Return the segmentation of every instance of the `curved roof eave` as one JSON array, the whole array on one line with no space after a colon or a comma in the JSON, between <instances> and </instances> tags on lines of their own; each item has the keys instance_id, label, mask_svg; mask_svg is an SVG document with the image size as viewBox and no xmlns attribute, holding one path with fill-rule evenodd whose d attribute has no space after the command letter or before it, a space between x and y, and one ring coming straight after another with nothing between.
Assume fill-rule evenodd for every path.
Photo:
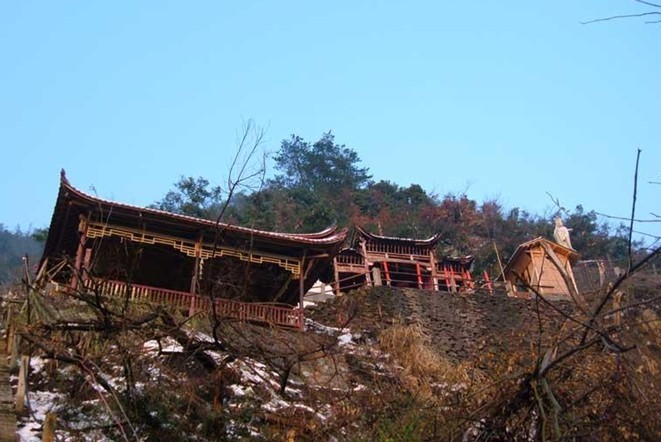
<instances>
[{"instance_id":1,"label":"curved roof eave","mask_svg":"<svg viewBox=\"0 0 661 442\"><path fill-rule=\"evenodd\" d=\"M347 228L338 230L337 226L333 225L322 231L311 233L287 233L273 232L255 229L203 219L181 214L172 213L158 209L141 207L100 198L86 193L71 185L62 169L61 175L60 186L80 200L94 207L101 205L152 215L157 218L180 222L202 228L213 228L220 227L225 231L257 236L267 239L282 240L288 242L311 245L335 245L344 241L347 233Z\"/></svg>"},{"instance_id":2,"label":"curved roof eave","mask_svg":"<svg viewBox=\"0 0 661 442\"><path fill-rule=\"evenodd\" d=\"M441 237L440 232L426 239L405 238L380 235L377 235L367 231L363 227L356 225L355 228L358 233L363 236L372 239L388 241L396 241L414 243L417 245L426 246L433 246L439 241Z\"/></svg>"}]
</instances>

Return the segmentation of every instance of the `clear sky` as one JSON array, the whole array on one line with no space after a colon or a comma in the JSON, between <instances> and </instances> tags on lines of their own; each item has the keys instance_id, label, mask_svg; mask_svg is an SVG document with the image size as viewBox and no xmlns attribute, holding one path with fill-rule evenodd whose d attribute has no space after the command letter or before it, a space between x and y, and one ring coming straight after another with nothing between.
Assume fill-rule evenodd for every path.
<instances>
[{"instance_id":1,"label":"clear sky","mask_svg":"<svg viewBox=\"0 0 661 442\"><path fill-rule=\"evenodd\" d=\"M48 225L57 192L60 168L65 168L72 184L84 190L95 189L99 196L143 206L161 198L180 175L204 176L221 185L243 120L251 118L267 129L267 150L276 151L281 140L294 133L312 141L331 129L339 142L355 149L376 180L387 179L402 185L416 183L438 194L463 191L476 200L498 197L504 205L542 214L553 206L546 192L554 194L567 208L582 203L586 208L615 215L629 216L636 148L642 148L638 216L649 220L651 211L661 215L661 186L647 183L661 180L661 24L645 24L642 18L583 25L579 22L615 14L646 11L650 8L630 0L562 0L541 2L528 0L348 1L120 1L104 2L20 0L0 3L0 147L3 168L0 172L0 222L10 228ZM639 230L661 235L661 224L637 225Z\"/></svg>"}]
</instances>

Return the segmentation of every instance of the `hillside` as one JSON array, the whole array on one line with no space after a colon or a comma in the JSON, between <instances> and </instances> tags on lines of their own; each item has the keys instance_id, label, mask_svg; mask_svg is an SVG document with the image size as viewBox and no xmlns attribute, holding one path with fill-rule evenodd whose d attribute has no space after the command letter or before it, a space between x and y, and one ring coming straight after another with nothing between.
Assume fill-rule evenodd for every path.
<instances>
[{"instance_id":1,"label":"hillside","mask_svg":"<svg viewBox=\"0 0 661 442\"><path fill-rule=\"evenodd\" d=\"M39 433L46 411L57 411L58 434L68 440L161 440L165 431L171 440L496 440L518 438L527 433L535 441L543 429L535 412L535 394L546 404L544 392L536 392L531 376L543 355L571 326L564 314L576 314L570 304L541 305L532 301L478 294L466 295L380 287L354 292L307 309L307 332L296 331L200 317L188 321L148 307L133 307L122 316L106 316L112 327L103 326L98 310L74 301L32 298L39 322L29 327L23 343L33 343L30 402L35 415L25 419L24 436ZM659 435L657 388L660 343L658 329L645 328L656 321L658 311L644 307L628 313L628 339L643 344L634 351L618 354L598 345L581 352L579 358L566 360L539 382L549 382L563 411L559 425L565 434L579 435L586 430L601 440L620 440L624 433L633 440L650 440ZM660 287L653 277L637 294L644 297ZM618 413L618 423L611 425L611 413ZM623 390L614 377L627 380ZM645 395L636 392L639 385L646 385ZM647 326L636 320L645 317Z\"/></svg>"}]
</instances>

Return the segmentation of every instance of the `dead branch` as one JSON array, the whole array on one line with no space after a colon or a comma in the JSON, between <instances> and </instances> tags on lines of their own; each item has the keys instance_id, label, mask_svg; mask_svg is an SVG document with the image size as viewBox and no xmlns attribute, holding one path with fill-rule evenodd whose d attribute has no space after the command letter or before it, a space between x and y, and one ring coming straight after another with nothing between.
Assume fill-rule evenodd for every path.
<instances>
[{"instance_id":1,"label":"dead branch","mask_svg":"<svg viewBox=\"0 0 661 442\"><path fill-rule=\"evenodd\" d=\"M638 174L639 166L639 162L641 151L640 147L637 151L636 163L634 177L634 185L632 201L632 207L630 227L629 231L628 246L628 253L629 257L628 270L629 272L631 269L633 264L632 247L632 242L633 228L635 217L635 212L637 197Z\"/></svg>"},{"instance_id":2,"label":"dead branch","mask_svg":"<svg viewBox=\"0 0 661 442\"><path fill-rule=\"evenodd\" d=\"M613 219L631 221L631 217L624 217L609 215L603 213L597 212L593 212L598 215L606 218ZM640 219L635 219L632 221L639 223L660 223L661 219L652 219L648 220ZM653 214L652 212L652 215L657 216Z\"/></svg>"},{"instance_id":3,"label":"dead branch","mask_svg":"<svg viewBox=\"0 0 661 442\"><path fill-rule=\"evenodd\" d=\"M584 25L599 22L601 22L622 19L643 17L655 15L661 15L661 12L655 11L648 11L648 12L629 14L614 15L612 16L600 18L580 23ZM632 0L637 3L638 3L655 8L661 8L661 4L656 3L644 0ZM652 21L646 21L645 24L657 23L661 22L661 20L656 20Z\"/></svg>"},{"instance_id":4,"label":"dead branch","mask_svg":"<svg viewBox=\"0 0 661 442\"><path fill-rule=\"evenodd\" d=\"M661 12L648 12L635 14L631 14L617 15L596 19L584 22L579 22L583 25L592 24L592 23L608 21L620 19L641 17L655 15L661 15ZM646 24L658 23L656 21L647 21Z\"/></svg>"}]
</instances>

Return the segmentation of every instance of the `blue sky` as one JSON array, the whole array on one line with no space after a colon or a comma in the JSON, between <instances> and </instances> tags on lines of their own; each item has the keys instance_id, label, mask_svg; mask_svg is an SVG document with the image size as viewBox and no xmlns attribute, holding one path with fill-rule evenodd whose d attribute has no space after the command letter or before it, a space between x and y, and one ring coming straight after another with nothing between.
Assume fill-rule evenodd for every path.
<instances>
[{"instance_id":1,"label":"blue sky","mask_svg":"<svg viewBox=\"0 0 661 442\"><path fill-rule=\"evenodd\" d=\"M267 129L265 148L276 152L281 140L294 133L312 141L331 129L337 141L355 149L376 180L387 179L402 185L417 183L438 194L466 191L473 199L499 198L504 205L543 214L552 208L548 191L569 208L581 203L588 209L620 216L629 215L636 147L642 148L638 217L650 218L649 212L661 213L661 186L647 183L661 180L661 26L636 19L581 25L581 21L621 13L641 12L649 9L631 0L484 1L443 1L319 2L259 1L3 2L0 6L0 143L4 168L0 174L0 224L25 228L47 226L56 195L60 168L65 168L72 183L83 190L95 189L99 196L145 206L162 197L180 175L204 176L222 185L242 122L250 117ZM644 224L636 229L661 236L661 224Z\"/></svg>"}]
</instances>

